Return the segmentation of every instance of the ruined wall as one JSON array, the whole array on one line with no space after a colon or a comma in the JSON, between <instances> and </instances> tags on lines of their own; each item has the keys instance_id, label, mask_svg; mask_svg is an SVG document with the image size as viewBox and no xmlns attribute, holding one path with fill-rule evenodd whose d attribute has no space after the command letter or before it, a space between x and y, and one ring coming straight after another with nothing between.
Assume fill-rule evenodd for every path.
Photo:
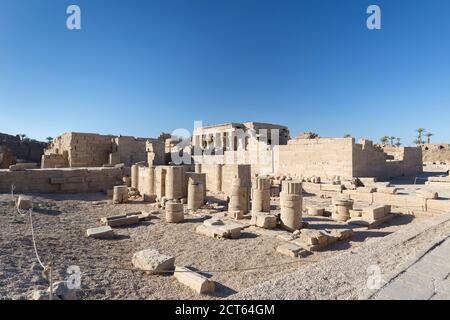
<instances>
[{"instance_id":1,"label":"ruined wall","mask_svg":"<svg viewBox=\"0 0 450 320\"><path fill-rule=\"evenodd\" d=\"M45 151L45 155L57 154L62 155L67 159L67 166L72 167L99 167L109 162L109 155L112 149L112 140L113 136L105 136L97 134L83 133L73 133L64 134L54 140L49 147ZM51 162L45 165L50 166Z\"/></svg>"},{"instance_id":2,"label":"ruined wall","mask_svg":"<svg viewBox=\"0 0 450 320\"><path fill-rule=\"evenodd\" d=\"M353 161L352 156L354 140L351 138L322 138L318 139L300 139L290 140L286 146L279 146L279 164L277 174L296 176L320 176L326 179L331 179L335 176L348 177L353 177Z\"/></svg>"},{"instance_id":3,"label":"ruined wall","mask_svg":"<svg viewBox=\"0 0 450 320\"><path fill-rule=\"evenodd\" d=\"M166 149L165 140L161 139L148 139L146 143L147 161L148 165L163 165L168 163L166 160Z\"/></svg>"},{"instance_id":4,"label":"ruined wall","mask_svg":"<svg viewBox=\"0 0 450 320\"><path fill-rule=\"evenodd\" d=\"M423 155L423 162L429 163L442 164L450 164L450 144L425 144L421 146Z\"/></svg>"},{"instance_id":5,"label":"ruined wall","mask_svg":"<svg viewBox=\"0 0 450 320\"><path fill-rule=\"evenodd\" d=\"M353 177L371 177L386 178L388 175L386 164L387 156L381 148L373 145L372 141L366 140L362 140L361 143L355 144L353 146Z\"/></svg>"},{"instance_id":6,"label":"ruined wall","mask_svg":"<svg viewBox=\"0 0 450 320\"><path fill-rule=\"evenodd\" d=\"M388 178L392 177L405 176L413 176L423 172L422 153L422 149L418 147L397 147L389 146L382 149L389 155L393 155L395 160L388 160L386 164L387 168Z\"/></svg>"},{"instance_id":7,"label":"ruined wall","mask_svg":"<svg viewBox=\"0 0 450 320\"><path fill-rule=\"evenodd\" d=\"M126 166L130 166L138 162L146 162L147 160L146 143L147 139L143 138L136 138L128 136L121 136L114 139L115 146L116 144L116 149L119 155L120 163L122 163Z\"/></svg>"},{"instance_id":8,"label":"ruined wall","mask_svg":"<svg viewBox=\"0 0 450 320\"><path fill-rule=\"evenodd\" d=\"M12 153L16 159L21 159L30 162L34 162L38 163L41 161L41 157L44 152L44 148L48 145L46 143L33 140L26 140L22 141L19 136L16 136L0 133L0 146L5 146L10 149Z\"/></svg>"},{"instance_id":9,"label":"ruined wall","mask_svg":"<svg viewBox=\"0 0 450 320\"><path fill-rule=\"evenodd\" d=\"M14 164L16 163L16 159L10 149L5 146L0 146L0 169L5 169L9 168L9 166Z\"/></svg>"},{"instance_id":10,"label":"ruined wall","mask_svg":"<svg viewBox=\"0 0 450 320\"><path fill-rule=\"evenodd\" d=\"M113 186L122 184L122 171L117 168L88 168L82 169L64 168L62 169L39 169L19 171L0 170L0 192L6 193L11 191L11 185L14 184L15 188L15 192L50 193L64 193L99 192L113 188Z\"/></svg>"}]
</instances>

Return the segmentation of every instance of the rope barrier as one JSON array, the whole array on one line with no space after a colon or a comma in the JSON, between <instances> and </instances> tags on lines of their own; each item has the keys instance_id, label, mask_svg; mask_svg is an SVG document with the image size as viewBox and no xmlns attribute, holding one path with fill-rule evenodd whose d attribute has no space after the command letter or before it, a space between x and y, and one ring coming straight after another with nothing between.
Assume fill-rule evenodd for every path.
<instances>
[{"instance_id":1,"label":"rope barrier","mask_svg":"<svg viewBox=\"0 0 450 320\"><path fill-rule=\"evenodd\" d=\"M33 245L36 257L39 263L44 270L46 269L45 265L42 262L39 256L39 255L36 244L34 232L33 222L32 213L32 209L29 210L29 215L31 228L31 232Z\"/></svg>"}]
</instances>

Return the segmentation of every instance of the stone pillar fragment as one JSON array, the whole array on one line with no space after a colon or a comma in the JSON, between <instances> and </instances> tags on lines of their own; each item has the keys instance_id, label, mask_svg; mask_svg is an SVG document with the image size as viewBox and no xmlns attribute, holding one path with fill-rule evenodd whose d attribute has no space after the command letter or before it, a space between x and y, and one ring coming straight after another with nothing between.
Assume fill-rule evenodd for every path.
<instances>
[{"instance_id":1,"label":"stone pillar fragment","mask_svg":"<svg viewBox=\"0 0 450 320\"><path fill-rule=\"evenodd\" d=\"M281 224L283 228L289 231L293 231L301 229L302 219L302 198L301 194L302 190L302 183L297 181L283 181L282 186L282 191L280 195L281 214L280 216Z\"/></svg>"},{"instance_id":2,"label":"stone pillar fragment","mask_svg":"<svg viewBox=\"0 0 450 320\"><path fill-rule=\"evenodd\" d=\"M332 219L338 221L344 222L350 219L350 212L353 208L353 200L344 198L334 198L332 202L334 206L334 210L332 213Z\"/></svg>"},{"instance_id":3,"label":"stone pillar fragment","mask_svg":"<svg viewBox=\"0 0 450 320\"><path fill-rule=\"evenodd\" d=\"M180 166L172 166L168 167L167 166L166 181L165 187L166 189L165 195L167 199L179 199L184 198L184 184L185 180L184 173L184 167Z\"/></svg>"},{"instance_id":4,"label":"stone pillar fragment","mask_svg":"<svg viewBox=\"0 0 450 320\"><path fill-rule=\"evenodd\" d=\"M169 223L178 223L184 221L184 215L183 204L171 201L168 201L165 205L165 212L166 222Z\"/></svg>"},{"instance_id":5,"label":"stone pillar fragment","mask_svg":"<svg viewBox=\"0 0 450 320\"><path fill-rule=\"evenodd\" d=\"M232 188L229 205L228 211L230 215L238 219L240 218L249 211L249 189L243 181L239 178L235 178L232 183Z\"/></svg>"},{"instance_id":6,"label":"stone pillar fragment","mask_svg":"<svg viewBox=\"0 0 450 320\"><path fill-rule=\"evenodd\" d=\"M204 187L203 183L195 181L191 178L189 178L188 187L188 193L187 206L188 210L196 210L203 206L204 202Z\"/></svg>"},{"instance_id":7,"label":"stone pillar fragment","mask_svg":"<svg viewBox=\"0 0 450 320\"><path fill-rule=\"evenodd\" d=\"M257 177L254 182L252 190L252 213L263 212L270 212L270 180L265 177Z\"/></svg>"},{"instance_id":8,"label":"stone pillar fragment","mask_svg":"<svg viewBox=\"0 0 450 320\"><path fill-rule=\"evenodd\" d=\"M128 202L128 187L126 186L115 186L113 190L113 201L115 204L126 203Z\"/></svg>"}]
</instances>

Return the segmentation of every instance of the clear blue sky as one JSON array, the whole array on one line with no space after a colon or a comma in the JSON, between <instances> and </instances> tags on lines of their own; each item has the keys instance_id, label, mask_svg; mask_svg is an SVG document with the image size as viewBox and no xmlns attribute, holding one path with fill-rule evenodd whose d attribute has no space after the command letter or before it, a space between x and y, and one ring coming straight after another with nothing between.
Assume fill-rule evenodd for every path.
<instances>
[{"instance_id":1,"label":"clear blue sky","mask_svg":"<svg viewBox=\"0 0 450 320\"><path fill-rule=\"evenodd\" d=\"M323 136L342 136L347 133L377 140L384 135L400 136L406 144L411 144L417 127L431 129L437 142L450 141L450 0L385 0L294 0L147 0L0 0L0 132L24 133L33 138L42 139L69 131L93 132L141 136L156 136L162 131L170 132L177 128L192 129L194 120L201 120L206 124L252 121L270 122L288 125L293 136L302 131L314 131ZM369 4L379 4L382 11L382 31L371 31L366 28L366 9ZM82 12L82 31L66 30L66 7L71 4L80 5Z\"/></svg>"}]
</instances>

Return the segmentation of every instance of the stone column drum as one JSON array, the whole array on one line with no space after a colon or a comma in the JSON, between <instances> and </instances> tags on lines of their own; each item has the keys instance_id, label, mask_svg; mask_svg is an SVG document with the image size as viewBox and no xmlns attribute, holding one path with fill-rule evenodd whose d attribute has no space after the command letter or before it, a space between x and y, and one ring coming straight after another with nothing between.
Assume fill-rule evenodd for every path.
<instances>
[{"instance_id":1,"label":"stone column drum","mask_svg":"<svg viewBox=\"0 0 450 320\"><path fill-rule=\"evenodd\" d=\"M195 164L195 173L202 173L202 168L201 164Z\"/></svg>"},{"instance_id":2,"label":"stone column drum","mask_svg":"<svg viewBox=\"0 0 450 320\"><path fill-rule=\"evenodd\" d=\"M282 186L282 192L280 192L280 197L281 213L280 218L282 227L287 230L290 231L300 230L302 223L302 183L297 181L283 181Z\"/></svg>"},{"instance_id":3,"label":"stone column drum","mask_svg":"<svg viewBox=\"0 0 450 320\"><path fill-rule=\"evenodd\" d=\"M168 201L165 205L165 212L166 222L169 223L178 223L184 221L184 215L183 204L171 201Z\"/></svg>"},{"instance_id":4,"label":"stone column drum","mask_svg":"<svg viewBox=\"0 0 450 320\"><path fill-rule=\"evenodd\" d=\"M128 187L126 186L115 186L113 189L113 203L118 204L123 203L127 203L128 201Z\"/></svg>"},{"instance_id":5,"label":"stone column drum","mask_svg":"<svg viewBox=\"0 0 450 320\"><path fill-rule=\"evenodd\" d=\"M238 178L234 178L232 183L232 187L229 205L228 211L230 215L240 220L244 214L248 213L249 203L249 196L248 187L243 183L242 179Z\"/></svg>"},{"instance_id":6,"label":"stone column drum","mask_svg":"<svg viewBox=\"0 0 450 320\"><path fill-rule=\"evenodd\" d=\"M184 197L183 191L184 189L184 181L185 183L184 174L184 168L180 166L170 166L172 167L167 167L166 176L165 191L165 195L167 199L180 199Z\"/></svg>"},{"instance_id":7,"label":"stone column drum","mask_svg":"<svg viewBox=\"0 0 450 320\"><path fill-rule=\"evenodd\" d=\"M196 210L203 206L204 202L204 184L193 179L189 177L188 186L188 193L187 206L188 210Z\"/></svg>"},{"instance_id":8,"label":"stone column drum","mask_svg":"<svg viewBox=\"0 0 450 320\"><path fill-rule=\"evenodd\" d=\"M354 201L350 199L342 198L334 198L332 202L333 206L334 204L334 209L332 213L332 219L338 221L344 222L350 219L350 210L352 210Z\"/></svg>"},{"instance_id":9,"label":"stone column drum","mask_svg":"<svg viewBox=\"0 0 450 320\"><path fill-rule=\"evenodd\" d=\"M270 212L270 180L265 177L257 177L254 182L252 189L252 213L263 212Z\"/></svg>"}]
</instances>

